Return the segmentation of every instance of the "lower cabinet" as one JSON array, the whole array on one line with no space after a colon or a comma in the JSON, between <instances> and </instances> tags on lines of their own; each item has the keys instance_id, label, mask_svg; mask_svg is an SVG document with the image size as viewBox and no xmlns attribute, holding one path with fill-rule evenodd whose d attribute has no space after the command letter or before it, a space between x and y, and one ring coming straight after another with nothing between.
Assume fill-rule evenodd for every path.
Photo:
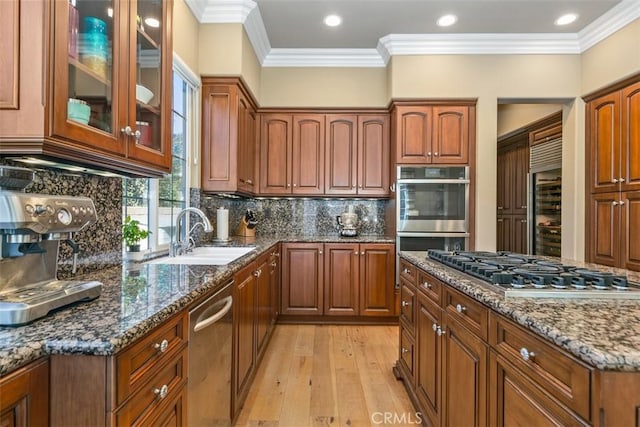
<instances>
[{"instance_id":1,"label":"lower cabinet","mask_svg":"<svg viewBox=\"0 0 640 427\"><path fill-rule=\"evenodd\" d=\"M275 323L274 310L273 306L276 305L274 289L279 287L279 273L275 271L279 266L276 260L279 256L279 245L276 245L234 275L234 334L233 338L234 342L232 370L233 370L232 391L233 419L240 412L249 391L254 375Z\"/></svg>"},{"instance_id":2,"label":"lower cabinet","mask_svg":"<svg viewBox=\"0 0 640 427\"><path fill-rule=\"evenodd\" d=\"M283 257L282 314L287 315L342 316L395 316L395 291L394 286L395 264L395 248L394 244L312 243L285 243L282 248Z\"/></svg>"},{"instance_id":3,"label":"lower cabinet","mask_svg":"<svg viewBox=\"0 0 640 427\"><path fill-rule=\"evenodd\" d=\"M32 426L37 427L49 425L49 366L48 359L43 359L32 363L0 379L0 426L5 427Z\"/></svg>"}]
</instances>

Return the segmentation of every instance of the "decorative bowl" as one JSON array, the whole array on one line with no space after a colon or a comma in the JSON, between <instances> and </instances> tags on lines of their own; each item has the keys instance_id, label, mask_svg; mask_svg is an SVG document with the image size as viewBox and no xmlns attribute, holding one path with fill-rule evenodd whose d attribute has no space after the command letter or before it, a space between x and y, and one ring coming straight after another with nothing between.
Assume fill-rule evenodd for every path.
<instances>
[{"instance_id":1,"label":"decorative bowl","mask_svg":"<svg viewBox=\"0 0 640 427\"><path fill-rule=\"evenodd\" d=\"M147 104L150 102L154 95L149 89L141 85L136 85L136 99L140 102Z\"/></svg>"}]
</instances>

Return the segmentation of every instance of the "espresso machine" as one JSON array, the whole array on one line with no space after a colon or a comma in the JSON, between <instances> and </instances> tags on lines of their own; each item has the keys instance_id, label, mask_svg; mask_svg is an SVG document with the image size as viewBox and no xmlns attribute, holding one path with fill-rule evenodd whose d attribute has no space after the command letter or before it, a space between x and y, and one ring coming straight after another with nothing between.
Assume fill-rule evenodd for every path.
<instances>
[{"instance_id":1,"label":"espresso machine","mask_svg":"<svg viewBox=\"0 0 640 427\"><path fill-rule=\"evenodd\" d=\"M357 228L359 224L358 216L354 211L354 207L350 205L348 207L348 211L341 214L336 217L337 222L340 236L351 237L357 236L358 232Z\"/></svg>"},{"instance_id":2,"label":"espresso machine","mask_svg":"<svg viewBox=\"0 0 640 427\"><path fill-rule=\"evenodd\" d=\"M21 325L47 315L50 311L75 302L97 298L101 294L102 283L94 281L57 280L58 250L61 241L71 246L74 253L74 271L79 247L73 239L75 233L96 222L97 218L93 202L90 198L27 193L22 190L33 180L34 172L30 169L5 166L0 167L0 325Z\"/></svg>"}]
</instances>

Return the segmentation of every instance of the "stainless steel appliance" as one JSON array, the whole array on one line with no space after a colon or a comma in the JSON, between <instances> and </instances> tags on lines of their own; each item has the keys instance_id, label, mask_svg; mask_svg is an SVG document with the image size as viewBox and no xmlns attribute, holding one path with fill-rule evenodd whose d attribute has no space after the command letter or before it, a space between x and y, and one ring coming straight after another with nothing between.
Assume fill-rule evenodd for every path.
<instances>
[{"instance_id":1,"label":"stainless steel appliance","mask_svg":"<svg viewBox=\"0 0 640 427\"><path fill-rule=\"evenodd\" d=\"M0 169L0 272L0 325L15 325L24 324L46 315L53 310L72 303L96 298L101 294L102 283L95 281L57 280L59 241L67 242L74 250L74 273L79 247L73 240L73 234L94 223L97 219L95 208L91 198L25 193L21 191L33 180L33 170L3 166Z\"/></svg>"},{"instance_id":2,"label":"stainless steel appliance","mask_svg":"<svg viewBox=\"0 0 640 427\"><path fill-rule=\"evenodd\" d=\"M397 193L396 226L396 251L439 249L448 250L463 250L469 247L469 168L465 166L398 166L396 188ZM399 286L399 260L396 261L396 286Z\"/></svg>"},{"instance_id":3,"label":"stainless steel appliance","mask_svg":"<svg viewBox=\"0 0 640 427\"><path fill-rule=\"evenodd\" d=\"M626 276L613 274L605 271L585 269L525 255L506 252L476 252L428 250L428 258L485 281L494 289L509 297L587 298L622 299L640 299L640 284L629 280Z\"/></svg>"},{"instance_id":4,"label":"stainless steel appliance","mask_svg":"<svg viewBox=\"0 0 640 427\"><path fill-rule=\"evenodd\" d=\"M358 216L354 211L353 206L349 205L347 211L336 217L337 222L339 230L339 234L342 236L349 237L357 236L358 232L357 228L359 224Z\"/></svg>"},{"instance_id":5,"label":"stainless steel appliance","mask_svg":"<svg viewBox=\"0 0 640 427\"><path fill-rule=\"evenodd\" d=\"M231 402L232 354L232 299L233 281L229 281L224 287L192 310L189 316L189 354L188 413L189 425L196 426L231 426Z\"/></svg>"}]
</instances>

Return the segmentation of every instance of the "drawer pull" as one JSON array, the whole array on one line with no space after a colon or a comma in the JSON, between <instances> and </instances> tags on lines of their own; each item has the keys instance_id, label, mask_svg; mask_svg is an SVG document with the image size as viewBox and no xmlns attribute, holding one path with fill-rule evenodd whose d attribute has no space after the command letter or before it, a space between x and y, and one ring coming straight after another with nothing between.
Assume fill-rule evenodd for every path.
<instances>
[{"instance_id":1,"label":"drawer pull","mask_svg":"<svg viewBox=\"0 0 640 427\"><path fill-rule=\"evenodd\" d=\"M274 261L270 264L271 266L272 267L277 267L277 263Z\"/></svg>"},{"instance_id":2,"label":"drawer pull","mask_svg":"<svg viewBox=\"0 0 640 427\"><path fill-rule=\"evenodd\" d=\"M533 351L529 351L528 349L523 347L523 348L520 349L520 354L525 362L533 359L536 355Z\"/></svg>"},{"instance_id":3,"label":"drawer pull","mask_svg":"<svg viewBox=\"0 0 640 427\"><path fill-rule=\"evenodd\" d=\"M403 271L404 274L410 274L410 270L407 268L406 267Z\"/></svg>"},{"instance_id":4,"label":"drawer pull","mask_svg":"<svg viewBox=\"0 0 640 427\"><path fill-rule=\"evenodd\" d=\"M164 339L161 343L158 343L154 344L154 348L159 350L162 354L163 353L168 349L168 340Z\"/></svg>"},{"instance_id":5,"label":"drawer pull","mask_svg":"<svg viewBox=\"0 0 640 427\"><path fill-rule=\"evenodd\" d=\"M439 327L438 328L437 324L434 323L432 326L433 331L437 331L437 330Z\"/></svg>"},{"instance_id":6,"label":"drawer pull","mask_svg":"<svg viewBox=\"0 0 640 427\"><path fill-rule=\"evenodd\" d=\"M152 391L159 397L160 400L164 399L167 395L169 390L168 391L168 387L165 383L165 385L162 385L160 389L156 388Z\"/></svg>"},{"instance_id":7,"label":"drawer pull","mask_svg":"<svg viewBox=\"0 0 640 427\"><path fill-rule=\"evenodd\" d=\"M443 331L439 326L437 329L437 334L438 336L442 336L442 335L446 334L446 331Z\"/></svg>"},{"instance_id":8,"label":"drawer pull","mask_svg":"<svg viewBox=\"0 0 640 427\"><path fill-rule=\"evenodd\" d=\"M466 307L461 305L462 304L457 304L456 307L457 312L462 313L466 311L467 309Z\"/></svg>"},{"instance_id":9,"label":"drawer pull","mask_svg":"<svg viewBox=\"0 0 640 427\"><path fill-rule=\"evenodd\" d=\"M402 346L401 352L404 354L409 352L409 350L403 347Z\"/></svg>"},{"instance_id":10,"label":"drawer pull","mask_svg":"<svg viewBox=\"0 0 640 427\"><path fill-rule=\"evenodd\" d=\"M403 307L407 307L411 305L411 303L403 300L401 303L402 308Z\"/></svg>"},{"instance_id":11,"label":"drawer pull","mask_svg":"<svg viewBox=\"0 0 640 427\"><path fill-rule=\"evenodd\" d=\"M428 282L424 282L422 286L426 289L431 289L432 287L433 286L429 283Z\"/></svg>"}]
</instances>

